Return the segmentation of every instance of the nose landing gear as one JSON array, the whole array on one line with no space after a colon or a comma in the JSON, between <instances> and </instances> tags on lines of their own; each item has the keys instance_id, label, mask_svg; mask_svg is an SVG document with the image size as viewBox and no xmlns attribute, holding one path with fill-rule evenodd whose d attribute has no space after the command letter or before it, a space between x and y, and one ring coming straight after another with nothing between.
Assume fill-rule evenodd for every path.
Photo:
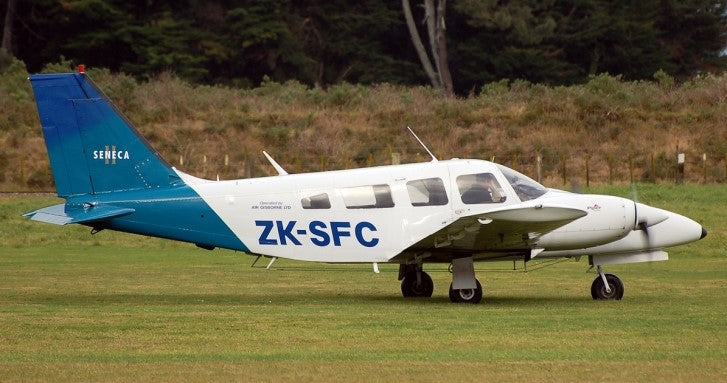
<instances>
[{"instance_id":1,"label":"nose landing gear","mask_svg":"<svg viewBox=\"0 0 727 383\"><path fill-rule=\"evenodd\" d=\"M604 274L601 265L597 265L598 275L593 282L591 288L591 295L594 300L601 300L610 299L621 300L624 294L624 286L621 280L616 275L610 274Z\"/></svg>"}]
</instances>

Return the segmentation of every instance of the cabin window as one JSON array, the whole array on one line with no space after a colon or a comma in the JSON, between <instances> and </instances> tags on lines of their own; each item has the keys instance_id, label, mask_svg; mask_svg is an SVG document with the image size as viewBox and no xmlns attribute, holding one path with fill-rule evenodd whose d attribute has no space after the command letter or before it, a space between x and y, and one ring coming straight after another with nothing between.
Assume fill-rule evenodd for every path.
<instances>
[{"instance_id":1,"label":"cabin window","mask_svg":"<svg viewBox=\"0 0 727 383\"><path fill-rule=\"evenodd\" d=\"M307 197L301 199L301 202L303 209L331 209L331 204L327 193L321 193Z\"/></svg>"},{"instance_id":2,"label":"cabin window","mask_svg":"<svg viewBox=\"0 0 727 383\"><path fill-rule=\"evenodd\" d=\"M407 182L407 189L412 206L439 206L448 204L448 200L443 181L439 178L429 178L427 179L415 180Z\"/></svg>"},{"instance_id":3,"label":"cabin window","mask_svg":"<svg viewBox=\"0 0 727 383\"><path fill-rule=\"evenodd\" d=\"M347 208L352 209L389 208L394 207L394 203L392 197L390 187L384 183L380 185L364 186L341 189L341 192L344 202Z\"/></svg>"},{"instance_id":4,"label":"cabin window","mask_svg":"<svg viewBox=\"0 0 727 383\"><path fill-rule=\"evenodd\" d=\"M457 184L460 194L462 202L466 204L476 204L499 203L504 202L506 198L500 185L492 173L480 173L476 174L464 175L457 177Z\"/></svg>"}]
</instances>

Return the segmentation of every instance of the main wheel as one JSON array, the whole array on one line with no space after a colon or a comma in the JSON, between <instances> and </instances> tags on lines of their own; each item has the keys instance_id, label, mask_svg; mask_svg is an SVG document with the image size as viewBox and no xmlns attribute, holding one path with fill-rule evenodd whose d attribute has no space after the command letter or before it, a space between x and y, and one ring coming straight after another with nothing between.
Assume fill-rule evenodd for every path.
<instances>
[{"instance_id":1,"label":"main wheel","mask_svg":"<svg viewBox=\"0 0 727 383\"><path fill-rule=\"evenodd\" d=\"M471 303L475 304L480 302L482 298L483 294L483 289L479 281L475 278L476 285L476 289L458 289L456 290L452 288L452 284L450 284L449 293L450 300L455 303Z\"/></svg>"},{"instance_id":2,"label":"main wheel","mask_svg":"<svg viewBox=\"0 0 727 383\"><path fill-rule=\"evenodd\" d=\"M605 274L606 280L611 290L610 294L606 289L602 279L600 275L596 277L591 286L591 295L594 300L609 299L613 299L618 300L622 299L624 292L624 286L621 280L616 275L610 274Z\"/></svg>"},{"instance_id":3,"label":"main wheel","mask_svg":"<svg viewBox=\"0 0 727 383\"><path fill-rule=\"evenodd\" d=\"M401 290L404 297L431 297L433 293L434 287L431 277L425 272L421 271L420 274L421 281L417 285L417 272L413 271L406 273L401 283Z\"/></svg>"}]
</instances>

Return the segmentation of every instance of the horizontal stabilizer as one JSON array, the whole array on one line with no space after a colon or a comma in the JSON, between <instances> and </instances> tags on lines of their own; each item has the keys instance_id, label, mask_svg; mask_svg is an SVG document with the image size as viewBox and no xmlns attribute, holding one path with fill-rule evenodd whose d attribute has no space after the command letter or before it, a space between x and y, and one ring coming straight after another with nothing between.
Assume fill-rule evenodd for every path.
<instances>
[{"instance_id":1,"label":"horizontal stabilizer","mask_svg":"<svg viewBox=\"0 0 727 383\"><path fill-rule=\"evenodd\" d=\"M23 214L32 220L60 225L72 223L85 223L104 220L124 216L132 213L136 211L131 208L124 208L110 205L94 206L86 208L81 207L75 208L68 208L66 204L59 204Z\"/></svg>"}]
</instances>

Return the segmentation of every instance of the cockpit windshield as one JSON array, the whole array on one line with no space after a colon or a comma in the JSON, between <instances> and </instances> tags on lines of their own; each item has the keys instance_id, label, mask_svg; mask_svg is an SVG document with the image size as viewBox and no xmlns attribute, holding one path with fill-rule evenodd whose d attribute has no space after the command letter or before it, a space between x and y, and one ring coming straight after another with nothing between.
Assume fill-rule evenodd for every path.
<instances>
[{"instance_id":1,"label":"cockpit windshield","mask_svg":"<svg viewBox=\"0 0 727 383\"><path fill-rule=\"evenodd\" d=\"M544 195L547 191L542 185L528 177L516 171L504 166L498 165L498 166L502 173L511 185L522 202L523 201L532 200Z\"/></svg>"}]
</instances>

